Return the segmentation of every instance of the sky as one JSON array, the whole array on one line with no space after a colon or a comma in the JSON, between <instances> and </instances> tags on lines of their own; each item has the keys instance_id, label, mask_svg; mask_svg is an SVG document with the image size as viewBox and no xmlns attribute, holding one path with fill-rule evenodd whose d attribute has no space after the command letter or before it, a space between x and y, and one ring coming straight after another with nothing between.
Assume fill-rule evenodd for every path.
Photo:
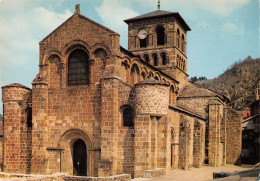
<instances>
[{"instance_id":1,"label":"sky","mask_svg":"<svg viewBox=\"0 0 260 181\"><path fill-rule=\"evenodd\" d=\"M0 0L0 87L16 82L22 84L31 88L31 82L38 73L39 51L39 42L74 13L76 4L80 4L82 14L95 21L115 31L120 34L120 44L127 49L128 29L123 20L157 10L157 4L158 0ZM195 76L204 76L210 79L219 76L235 62L250 56L254 58L260 58L260 0L161 0L161 10L179 12L180 14L192 30L188 32L187 39L188 73L190 77ZM0 115L2 112L2 104L0 104Z\"/></svg>"}]
</instances>

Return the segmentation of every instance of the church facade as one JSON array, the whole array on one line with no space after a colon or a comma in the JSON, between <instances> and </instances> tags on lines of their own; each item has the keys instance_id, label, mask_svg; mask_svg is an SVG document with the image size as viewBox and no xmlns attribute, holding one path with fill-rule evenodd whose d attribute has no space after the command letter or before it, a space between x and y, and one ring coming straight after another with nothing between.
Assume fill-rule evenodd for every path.
<instances>
[{"instance_id":1,"label":"church facade","mask_svg":"<svg viewBox=\"0 0 260 181\"><path fill-rule=\"evenodd\" d=\"M128 51L119 45L120 35L88 18L81 14L79 5L76 5L75 13L61 25L40 42L39 72L32 84L32 89L16 83L1 87L4 111L3 171L13 173L49 174L60 172L82 176L106 176L127 173L134 177L142 177L145 171L149 169L163 168L167 173L170 169L200 167L205 163L214 166L239 163L241 148L241 124L242 118L238 113L226 105L229 101L226 97L192 83L188 82L187 65L187 32L191 30L179 13L157 10L150 13L126 20L129 28L128 35Z\"/></svg>"}]
</instances>

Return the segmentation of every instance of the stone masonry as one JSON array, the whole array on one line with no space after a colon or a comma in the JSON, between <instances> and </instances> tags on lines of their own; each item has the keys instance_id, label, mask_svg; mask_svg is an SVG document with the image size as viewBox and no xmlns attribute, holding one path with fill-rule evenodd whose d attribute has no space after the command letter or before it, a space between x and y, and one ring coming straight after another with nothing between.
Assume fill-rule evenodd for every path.
<instances>
[{"instance_id":1,"label":"stone masonry","mask_svg":"<svg viewBox=\"0 0 260 181\"><path fill-rule=\"evenodd\" d=\"M3 171L9 173L50 174L58 172L76 176L108 177L113 175L128 174L133 178L162 173L167 173L170 169L200 167L205 163L215 166L219 166L227 163L237 163L241 150L241 120L239 115L227 105L229 101L226 97L212 91L188 82L187 65L187 32L191 30L179 13L170 12L159 10L124 21L129 25L129 51L119 45L119 34L82 15L80 11L80 6L76 5L75 13L40 42L39 72L32 83L32 89L16 83L2 87L4 112Z\"/></svg>"}]
</instances>

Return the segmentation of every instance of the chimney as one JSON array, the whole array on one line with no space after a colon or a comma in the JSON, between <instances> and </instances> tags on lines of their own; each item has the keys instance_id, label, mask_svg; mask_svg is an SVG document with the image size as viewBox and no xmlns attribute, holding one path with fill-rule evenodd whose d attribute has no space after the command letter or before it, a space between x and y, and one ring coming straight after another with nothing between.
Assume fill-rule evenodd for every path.
<instances>
[{"instance_id":1,"label":"chimney","mask_svg":"<svg viewBox=\"0 0 260 181\"><path fill-rule=\"evenodd\" d=\"M80 11L80 4L77 4L75 7L75 11L77 14L81 14Z\"/></svg>"}]
</instances>

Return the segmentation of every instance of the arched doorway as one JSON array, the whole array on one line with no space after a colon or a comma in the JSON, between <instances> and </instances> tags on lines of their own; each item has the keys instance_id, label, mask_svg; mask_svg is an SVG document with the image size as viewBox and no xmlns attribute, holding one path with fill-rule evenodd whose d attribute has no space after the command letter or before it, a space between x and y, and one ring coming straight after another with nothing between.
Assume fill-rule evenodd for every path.
<instances>
[{"instance_id":1,"label":"arched doorway","mask_svg":"<svg viewBox=\"0 0 260 181\"><path fill-rule=\"evenodd\" d=\"M86 145L83 140L79 139L74 143L73 148L73 175L80 176L86 176L87 174L87 158Z\"/></svg>"},{"instance_id":2,"label":"arched doorway","mask_svg":"<svg viewBox=\"0 0 260 181\"><path fill-rule=\"evenodd\" d=\"M76 129L72 129L67 131L61 136L61 137L58 143L57 148L63 149L64 150L61 154L61 159L60 168L61 172L66 173L70 175L77 175L94 176L98 176L97 169L98 171L98 165L97 165L99 157L100 157L100 152L94 152L89 150L93 150L92 142L90 137L86 133L81 130ZM75 165L79 163L79 168ZM79 170L84 170L84 172ZM82 164L84 163L85 165Z\"/></svg>"}]
</instances>

